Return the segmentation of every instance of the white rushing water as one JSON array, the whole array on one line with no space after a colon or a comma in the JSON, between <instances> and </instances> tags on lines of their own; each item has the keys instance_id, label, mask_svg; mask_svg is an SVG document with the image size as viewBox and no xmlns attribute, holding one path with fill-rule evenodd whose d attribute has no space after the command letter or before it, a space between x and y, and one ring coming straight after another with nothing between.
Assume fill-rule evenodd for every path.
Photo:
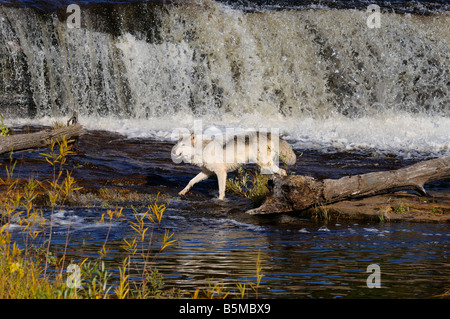
<instances>
[{"instance_id":1,"label":"white rushing water","mask_svg":"<svg viewBox=\"0 0 450 319\"><path fill-rule=\"evenodd\" d=\"M322 150L327 152L356 151L366 152L381 155L395 154L400 157L411 158L450 155L450 138L449 133L450 119L438 116L434 117L406 114L402 116L395 115L366 118L350 119L342 116L325 119L312 119L268 120L258 116L248 116L243 119L234 119L227 122L218 122L211 124L203 119L202 121L204 130L213 128L220 129L225 135L228 128L256 129L260 128L266 129L283 127L280 132L290 140L294 148L299 149ZM120 133L129 138L150 138L162 140L173 141L179 128L187 128L193 132L196 119L183 116L176 120L152 119L148 120L81 117L80 121L85 128L93 130L103 130ZM18 126L27 124L46 125L52 125L56 121L64 122L66 118L53 118L46 117L35 120L25 119L11 119L10 124Z\"/></svg>"},{"instance_id":2,"label":"white rushing water","mask_svg":"<svg viewBox=\"0 0 450 319\"><path fill-rule=\"evenodd\" d=\"M368 12L361 10L336 10L330 9L245 12L208 0L190 2L176 6L159 6L152 4L119 7L100 13L89 7L82 8L82 28L69 29L63 19L55 14L41 14L29 9L0 7L0 65L3 69L0 85L0 110L11 124L35 123L48 125L59 119L65 121L74 109L80 113L80 121L87 129L102 129L121 133L128 137L147 137L169 139L176 128L193 129L195 120L201 120L203 130L213 126L224 131L228 128L275 128L292 140L296 148L335 151L373 150L377 153L391 153L406 157L450 155L450 19L447 12L438 12L429 16L418 16L407 14L382 13L380 28L368 28L367 23Z\"/></svg>"}]
</instances>

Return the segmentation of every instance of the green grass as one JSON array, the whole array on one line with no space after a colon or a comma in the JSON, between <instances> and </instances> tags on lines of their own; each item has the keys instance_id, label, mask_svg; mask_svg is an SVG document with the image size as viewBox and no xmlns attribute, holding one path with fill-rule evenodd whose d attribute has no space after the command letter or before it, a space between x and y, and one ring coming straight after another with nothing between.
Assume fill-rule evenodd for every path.
<instances>
[{"instance_id":1,"label":"green grass","mask_svg":"<svg viewBox=\"0 0 450 319\"><path fill-rule=\"evenodd\" d=\"M238 169L236 177L228 179L226 185L226 192L233 193L242 196L251 200L253 206L256 207L260 206L264 201L269 193L268 183L269 179L269 175L265 174L261 174L259 169L257 172L246 171L243 167Z\"/></svg>"}]
</instances>

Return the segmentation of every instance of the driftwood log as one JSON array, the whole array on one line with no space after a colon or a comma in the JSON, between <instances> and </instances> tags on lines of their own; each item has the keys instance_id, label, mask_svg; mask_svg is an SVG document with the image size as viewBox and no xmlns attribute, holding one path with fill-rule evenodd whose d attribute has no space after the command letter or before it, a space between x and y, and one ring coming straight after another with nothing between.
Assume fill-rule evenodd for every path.
<instances>
[{"instance_id":1,"label":"driftwood log","mask_svg":"<svg viewBox=\"0 0 450 319\"><path fill-rule=\"evenodd\" d=\"M345 177L338 179L329 179L319 180L305 176L292 175L283 177L274 177L274 187L271 193L260 207L247 211L250 214L265 214L280 213L305 210L316 205L327 205L345 200L378 195L400 190L412 189L418 192L422 195L427 195L423 185L426 183L450 178L450 156L420 162L397 170L370 173Z\"/></svg>"},{"instance_id":2,"label":"driftwood log","mask_svg":"<svg viewBox=\"0 0 450 319\"><path fill-rule=\"evenodd\" d=\"M24 134L19 134L2 137L0 137L0 154L7 153L13 151L20 151L32 149L45 147L49 145L54 141L62 140L62 136L65 136L65 139L69 142L77 138L83 134L83 127L78 124L72 125L56 129L46 131L46 130L34 133Z\"/></svg>"}]
</instances>

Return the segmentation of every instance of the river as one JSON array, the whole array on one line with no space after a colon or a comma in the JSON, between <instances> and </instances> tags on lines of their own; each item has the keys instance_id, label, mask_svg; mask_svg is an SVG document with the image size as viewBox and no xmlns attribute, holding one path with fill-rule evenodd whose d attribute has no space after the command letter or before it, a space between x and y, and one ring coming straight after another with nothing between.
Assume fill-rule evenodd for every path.
<instances>
[{"instance_id":1,"label":"river","mask_svg":"<svg viewBox=\"0 0 450 319\"><path fill-rule=\"evenodd\" d=\"M52 249L57 253L64 250L78 262L86 256L96 256L108 233L111 249L106 260L114 273L121 264L123 239L130 235L130 228L123 221L104 226L97 222L110 203L124 204L127 217L133 213L129 205L144 206L159 194L167 206L163 225L173 232L176 243L159 255L155 264L163 275L166 288L177 287L192 293L213 283L221 283L236 292L236 283L255 282L256 264L259 256L263 275L257 295L267 298L425 298L448 291L450 270L448 258L449 229L447 224L332 221L326 222L299 218L294 214L264 217L245 215L249 203L232 194L224 203L217 201L217 182L215 178L199 183L185 198L176 195L198 171L194 166L174 164L169 155L179 129L201 132L208 130L276 129L293 147L299 159L291 172L319 178L336 178L348 175L403 167L421 160L449 155L450 26L447 2L429 2L377 1L380 11L367 11L368 3L361 1L270 1L205 1L156 1L69 1L79 4L80 19L68 21L67 1L0 1L0 112L13 133L36 130L59 121L64 122L75 110L88 133L79 140L76 154L70 156L68 164L79 184L95 194L77 198L77 202L52 212L44 207L44 216L53 215ZM52 171L37 151L15 154L17 177L44 179L52 177ZM368 265L379 264L381 289L367 288ZM449 192L448 180L426 186L430 191ZM23 237L20 226L10 228L17 238ZM372 13L381 20L379 25L368 18ZM6 166L10 157L3 155L2 162Z\"/></svg>"}]
</instances>

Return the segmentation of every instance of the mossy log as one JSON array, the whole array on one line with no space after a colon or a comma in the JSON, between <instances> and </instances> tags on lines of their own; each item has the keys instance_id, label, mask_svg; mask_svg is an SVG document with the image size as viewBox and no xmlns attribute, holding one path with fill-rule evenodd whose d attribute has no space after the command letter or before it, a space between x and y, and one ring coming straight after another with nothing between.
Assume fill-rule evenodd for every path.
<instances>
[{"instance_id":1,"label":"mossy log","mask_svg":"<svg viewBox=\"0 0 450 319\"><path fill-rule=\"evenodd\" d=\"M337 179L330 179L318 180L311 177L295 175L280 177L274 177L274 188L265 201L260 207L247 211L250 214L267 214L300 211L307 209L316 205L326 205L350 199L366 197L389 193L394 191L410 189L417 191L422 195L427 195L423 184L431 182L450 178L450 156L439 158L420 162L397 170L376 172L358 175L349 176Z\"/></svg>"},{"instance_id":2,"label":"mossy log","mask_svg":"<svg viewBox=\"0 0 450 319\"><path fill-rule=\"evenodd\" d=\"M84 133L83 127L79 124L76 124L51 130L44 130L39 132L26 134L19 134L2 137L0 137L0 154L8 153L14 151L20 151L41 148L48 146L54 141L62 140L62 136L65 136L66 141L70 142L79 137Z\"/></svg>"}]
</instances>

